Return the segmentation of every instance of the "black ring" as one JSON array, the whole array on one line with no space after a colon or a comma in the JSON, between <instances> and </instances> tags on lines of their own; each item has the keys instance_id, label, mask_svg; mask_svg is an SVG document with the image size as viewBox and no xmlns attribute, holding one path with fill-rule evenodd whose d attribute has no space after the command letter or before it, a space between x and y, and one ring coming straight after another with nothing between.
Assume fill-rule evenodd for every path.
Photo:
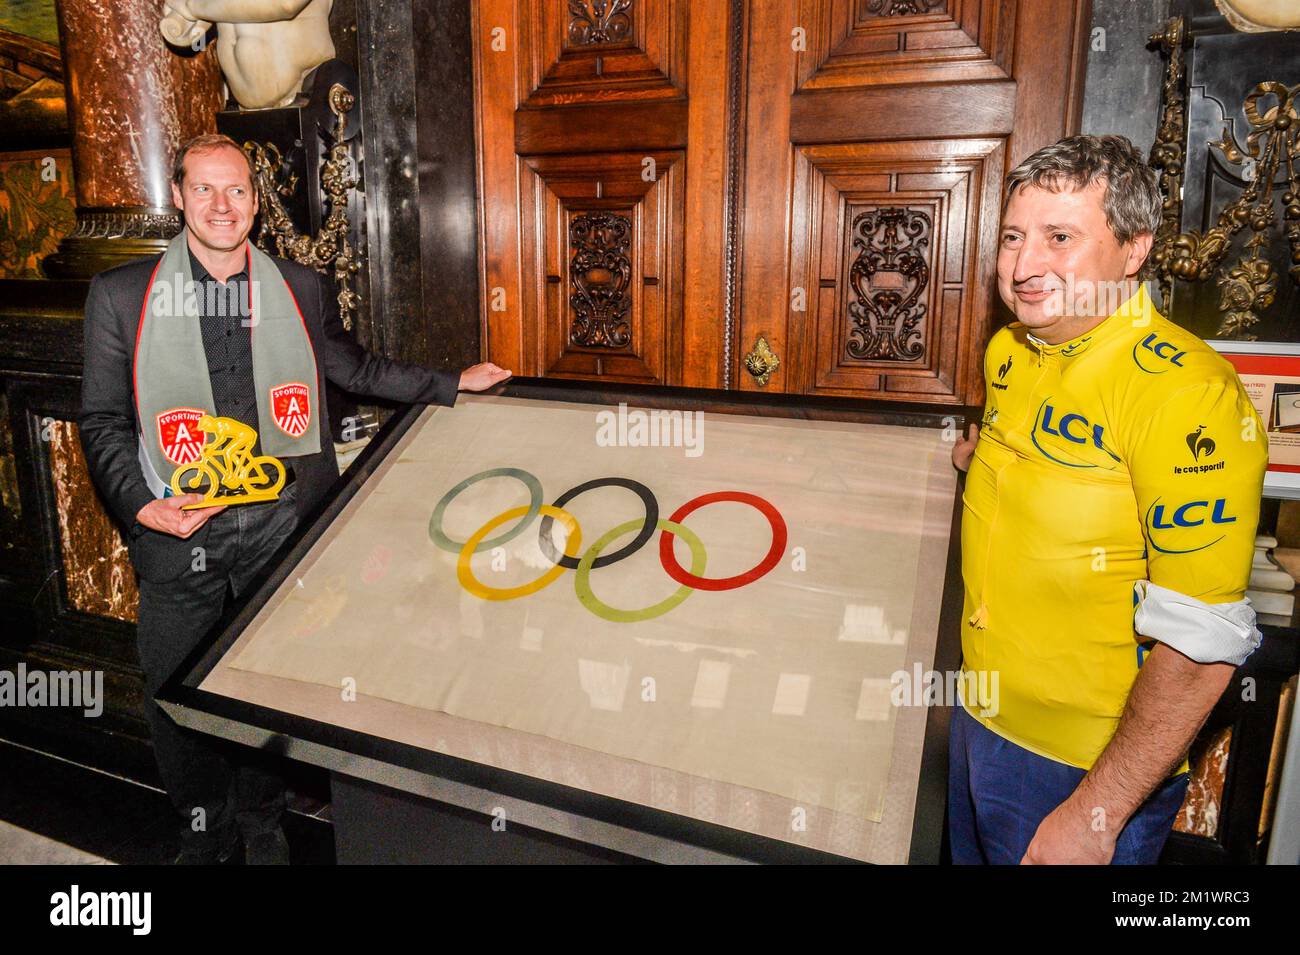
<instances>
[{"instance_id":1,"label":"black ring","mask_svg":"<svg viewBox=\"0 0 1300 955\"><path fill-rule=\"evenodd\" d=\"M645 508L646 518L642 529L632 541L617 551L596 558L592 565L593 569L607 566L629 557L646 544L655 533L659 512L657 500L649 488L638 482L626 478L611 477L592 480L568 490L558 497L552 506L560 508L580 494L600 487L613 486L625 488L632 491L640 497ZM543 516L539 529L539 545L544 555L550 560L570 569L577 569L580 557L559 554L551 538L552 517Z\"/></svg>"}]
</instances>

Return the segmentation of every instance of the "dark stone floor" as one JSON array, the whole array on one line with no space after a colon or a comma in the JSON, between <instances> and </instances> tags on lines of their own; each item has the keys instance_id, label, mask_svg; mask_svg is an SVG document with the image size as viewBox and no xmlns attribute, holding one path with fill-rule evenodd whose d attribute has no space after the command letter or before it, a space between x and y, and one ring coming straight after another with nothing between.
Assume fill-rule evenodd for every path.
<instances>
[{"instance_id":1,"label":"dark stone floor","mask_svg":"<svg viewBox=\"0 0 1300 955\"><path fill-rule=\"evenodd\" d=\"M0 864L61 861L130 864L167 864L179 851L178 820L165 794L157 789L0 739L0 822L10 824L0 832ZM291 792L289 811L283 824L290 846L292 864L331 865L336 860L329 805L318 797ZM326 791L309 780L305 790ZM60 849L49 840L91 856Z\"/></svg>"}]
</instances>

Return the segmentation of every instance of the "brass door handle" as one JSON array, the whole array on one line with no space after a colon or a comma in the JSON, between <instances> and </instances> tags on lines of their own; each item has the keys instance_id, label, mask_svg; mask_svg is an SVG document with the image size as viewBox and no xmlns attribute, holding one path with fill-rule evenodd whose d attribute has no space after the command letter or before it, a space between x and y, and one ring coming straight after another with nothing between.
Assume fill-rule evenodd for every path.
<instances>
[{"instance_id":1,"label":"brass door handle","mask_svg":"<svg viewBox=\"0 0 1300 955\"><path fill-rule=\"evenodd\" d=\"M771 349L765 337L759 335L752 350L744 356L744 367L760 386L766 386L771 376L780 366L780 359Z\"/></svg>"}]
</instances>

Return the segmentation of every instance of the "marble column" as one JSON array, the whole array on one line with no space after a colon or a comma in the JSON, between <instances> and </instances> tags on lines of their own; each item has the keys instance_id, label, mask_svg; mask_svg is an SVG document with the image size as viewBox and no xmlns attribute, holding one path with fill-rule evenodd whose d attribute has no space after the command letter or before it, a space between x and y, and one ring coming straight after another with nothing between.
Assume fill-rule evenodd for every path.
<instances>
[{"instance_id":1,"label":"marble column","mask_svg":"<svg viewBox=\"0 0 1300 955\"><path fill-rule=\"evenodd\" d=\"M165 0L57 0L72 146L77 208L77 227L42 264L47 275L65 278L88 277L107 267L160 251L182 225L169 195L171 162L178 146L193 135L215 131L215 113L223 104L223 86L213 47L197 52L168 48L157 27Z\"/></svg>"}]
</instances>

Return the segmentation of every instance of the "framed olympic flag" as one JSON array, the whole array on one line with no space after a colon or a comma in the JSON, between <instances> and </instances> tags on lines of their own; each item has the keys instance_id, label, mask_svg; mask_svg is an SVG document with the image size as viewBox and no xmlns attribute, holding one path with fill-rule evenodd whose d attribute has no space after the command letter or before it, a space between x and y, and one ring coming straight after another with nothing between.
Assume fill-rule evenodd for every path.
<instances>
[{"instance_id":1,"label":"framed olympic flag","mask_svg":"<svg viewBox=\"0 0 1300 955\"><path fill-rule=\"evenodd\" d=\"M1300 499L1300 344L1268 342L1209 341L1210 345L1234 366L1247 392L1267 429L1269 460L1263 491L1265 497Z\"/></svg>"},{"instance_id":2,"label":"framed olympic flag","mask_svg":"<svg viewBox=\"0 0 1300 955\"><path fill-rule=\"evenodd\" d=\"M938 861L944 807L946 708L924 705L930 674L956 670L960 592L953 527L959 503L950 442L965 424L961 412L780 396L656 389L609 391L594 385L519 380L492 396L461 396L455 408L413 407L391 419L324 510L288 544L274 574L170 683L160 699L178 722L481 814L486 823L505 804L510 822L633 856L663 861L837 859L876 862Z\"/></svg>"}]
</instances>

